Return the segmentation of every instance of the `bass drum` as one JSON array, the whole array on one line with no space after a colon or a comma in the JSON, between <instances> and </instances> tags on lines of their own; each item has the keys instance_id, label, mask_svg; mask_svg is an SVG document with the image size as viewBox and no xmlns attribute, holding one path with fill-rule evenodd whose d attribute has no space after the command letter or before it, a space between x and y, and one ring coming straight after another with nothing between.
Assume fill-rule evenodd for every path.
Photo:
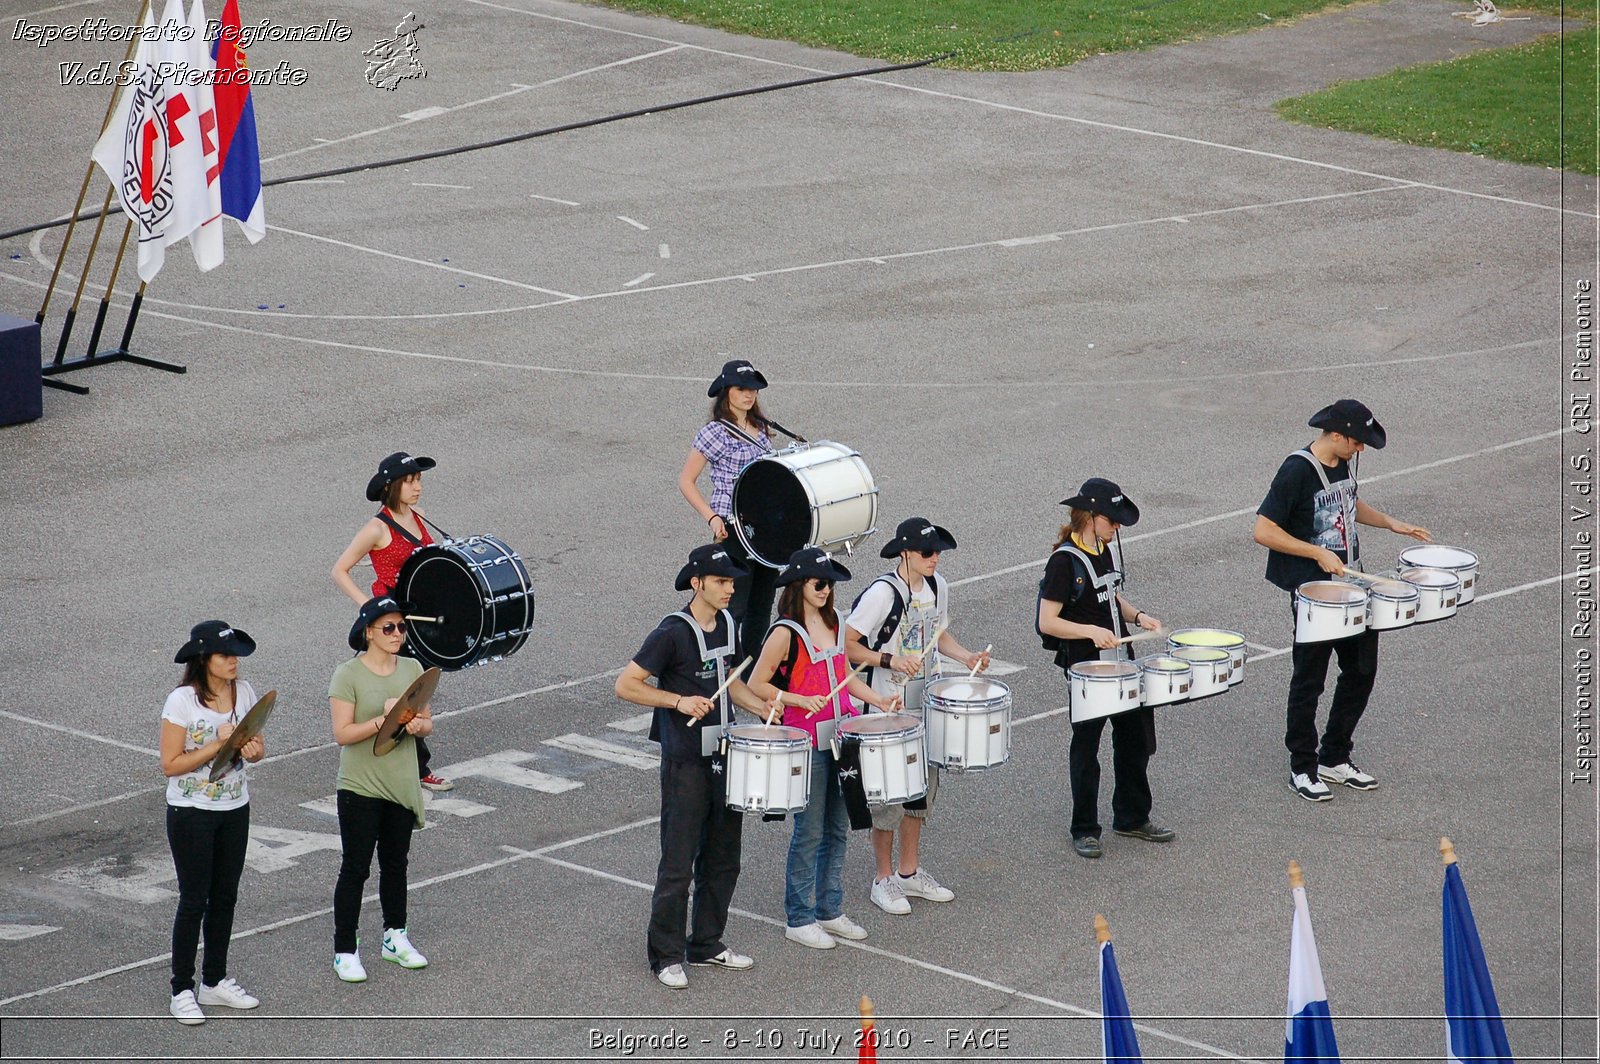
<instances>
[{"instance_id":1,"label":"bass drum","mask_svg":"<svg viewBox=\"0 0 1600 1064\"><path fill-rule=\"evenodd\" d=\"M413 604L418 620L409 620L407 651L427 666L436 666L447 672L508 657L524 646L534 618L535 599L529 576L520 556L496 536L482 535L460 540L448 540L413 551L399 573L395 596Z\"/></svg>"},{"instance_id":2,"label":"bass drum","mask_svg":"<svg viewBox=\"0 0 1600 1064\"><path fill-rule=\"evenodd\" d=\"M835 442L825 440L772 452L752 461L741 470L732 493L735 533L752 559L771 568L782 569L795 551L812 546L850 551L856 543L876 532L877 490L870 471L857 452Z\"/></svg>"}]
</instances>

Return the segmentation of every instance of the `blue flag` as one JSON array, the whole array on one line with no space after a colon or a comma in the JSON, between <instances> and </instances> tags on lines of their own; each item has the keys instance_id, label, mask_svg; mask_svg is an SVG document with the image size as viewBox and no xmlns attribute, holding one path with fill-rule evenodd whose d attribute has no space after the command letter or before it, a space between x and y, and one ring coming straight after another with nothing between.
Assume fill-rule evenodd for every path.
<instances>
[{"instance_id":1,"label":"blue flag","mask_svg":"<svg viewBox=\"0 0 1600 1064\"><path fill-rule=\"evenodd\" d=\"M235 219L251 244L260 241L266 234L259 156L248 63L241 42L241 26L237 0L226 0L212 54L217 72L214 94L218 136L222 214Z\"/></svg>"},{"instance_id":2,"label":"blue flag","mask_svg":"<svg viewBox=\"0 0 1600 1064\"><path fill-rule=\"evenodd\" d=\"M1446 865L1442 902L1444 998L1447 1028L1447 1064L1514 1064L1479 936L1458 866L1453 861Z\"/></svg>"},{"instance_id":3,"label":"blue flag","mask_svg":"<svg viewBox=\"0 0 1600 1064\"><path fill-rule=\"evenodd\" d=\"M1106 1064L1144 1064L1110 940L1100 943L1100 976L1103 1025L1103 1051Z\"/></svg>"},{"instance_id":4,"label":"blue flag","mask_svg":"<svg viewBox=\"0 0 1600 1064\"><path fill-rule=\"evenodd\" d=\"M1294 913L1292 932L1284 1060L1286 1064L1317 1062L1321 1064L1339 1064L1340 1060L1304 887L1293 887Z\"/></svg>"}]
</instances>

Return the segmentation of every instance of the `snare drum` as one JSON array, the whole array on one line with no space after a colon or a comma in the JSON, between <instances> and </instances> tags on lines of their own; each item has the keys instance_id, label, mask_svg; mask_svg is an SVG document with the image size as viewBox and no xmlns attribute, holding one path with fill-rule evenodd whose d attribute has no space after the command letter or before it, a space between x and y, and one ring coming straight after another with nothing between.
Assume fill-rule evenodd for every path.
<instances>
[{"instance_id":1,"label":"snare drum","mask_svg":"<svg viewBox=\"0 0 1600 1064\"><path fill-rule=\"evenodd\" d=\"M1463 548L1434 544L1410 546L1399 554L1399 565L1404 568L1427 568L1443 570L1453 573L1461 583L1456 604L1465 605L1473 601L1479 564L1478 556L1473 552Z\"/></svg>"},{"instance_id":2,"label":"snare drum","mask_svg":"<svg viewBox=\"0 0 1600 1064\"><path fill-rule=\"evenodd\" d=\"M415 550L400 569L393 597L413 603L418 619L409 619L408 648L423 665L450 671L508 657L523 646L531 629L535 608L534 592L526 569L519 555L496 536L482 535L460 540L447 540Z\"/></svg>"},{"instance_id":3,"label":"snare drum","mask_svg":"<svg viewBox=\"0 0 1600 1064\"><path fill-rule=\"evenodd\" d=\"M1401 570L1399 574L1400 579L1416 587L1419 594L1419 601L1415 622L1419 624L1447 618L1455 614L1459 605L1460 581L1452 571L1428 568L1411 568Z\"/></svg>"},{"instance_id":4,"label":"snare drum","mask_svg":"<svg viewBox=\"0 0 1600 1064\"><path fill-rule=\"evenodd\" d=\"M1194 675L1193 667L1188 661L1168 655L1153 655L1138 659L1135 663L1139 670L1141 704L1148 706L1164 705L1189 699Z\"/></svg>"},{"instance_id":5,"label":"snare drum","mask_svg":"<svg viewBox=\"0 0 1600 1064\"><path fill-rule=\"evenodd\" d=\"M1091 660L1070 666L1069 674L1071 718L1074 723L1127 711L1141 706L1140 668L1131 661L1103 661Z\"/></svg>"},{"instance_id":6,"label":"snare drum","mask_svg":"<svg viewBox=\"0 0 1600 1064\"><path fill-rule=\"evenodd\" d=\"M1228 651L1231 657L1229 680L1230 685L1241 683L1245 675L1244 669L1246 661L1246 643L1244 635L1236 631L1200 628L1178 629L1169 636L1168 648L1171 652L1187 647L1211 647Z\"/></svg>"},{"instance_id":7,"label":"snare drum","mask_svg":"<svg viewBox=\"0 0 1600 1064\"><path fill-rule=\"evenodd\" d=\"M741 725L728 730L726 803L729 808L752 813L796 813L805 809L809 796L812 746L809 735L801 729L775 725Z\"/></svg>"},{"instance_id":8,"label":"snare drum","mask_svg":"<svg viewBox=\"0 0 1600 1064\"><path fill-rule=\"evenodd\" d=\"M868 804L900 804L920 798L927 793L927 768L924 756L925 734L923 720L908 714L869 713L840 722L835 732L834 751L837 760L845 743L857 744L862 786Z\"/></svg>"},{"instance_id":9,"label":"snare drum","mask_svg":"<svg viewBox=\"0 0 1600 1064\"><path fill-rule=\"evenodd\" d=\"M794 552L806 546L850 549L860 540L876 532L877 489L870 471L857 452L829 440L773 451L745 465L733 487L734 531L752 559L773 568L782 568Z\"/></svg>"},{"instance_id":10,"label":"snare drum","mask_svg":"<svg viewBox=\"0 0 1600 1064\"><path fill-rule=\"evenodd\" d=\"M998 767L1009 758L1012 697L1006 684L985 677L962 677L931 680L926 687L925 719L927 756L930 763L947 769L972 771Z\"/></svg>"},{"instance_id":11,"label":"snare drum","mask_svg":"<svg viewBox=\"0 0 1600 1064\"><path fill-rule=\"evenodd\" d=\"M1366 630L1368 594L1362 587L1339 581L1321 580L1304 583L1295 591L1295 642L1301 644L1337 640L1360 634Z\"/></svg>"},{"instance_id":12,"label":"snare drum","mask_svg":"<svg viewBox=\"0 0 1600 1064\"><path fill-rule=\"evenodd\" d=\"M1190 665L1192 672L1189 699L1195 700L1224 692L1229 686L1232 668L1232 659L1228 651L1217 647L1191 646L1175 650L1172 656Z\"/></svg>"},{"instance_id":13,"label":"snare drum","mask_svg":"<svg viewBox=\"0 0 1600 1064\"><path fill-rule=\"evenodd\" d=\"M1416 622L1419 603L1419 593L1417 587L1400 580L1381 579L1373 582L1368 589L1369 594L1367 624L1368 629L1379 631L1408 627Z\"/></svg>"}]
</instances>

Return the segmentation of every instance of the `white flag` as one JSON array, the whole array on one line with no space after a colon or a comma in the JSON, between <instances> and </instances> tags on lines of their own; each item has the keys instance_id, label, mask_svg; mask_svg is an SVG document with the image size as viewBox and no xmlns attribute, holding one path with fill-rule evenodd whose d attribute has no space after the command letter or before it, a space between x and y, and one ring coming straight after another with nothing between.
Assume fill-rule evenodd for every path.
<instances>
[{"instance_id":1,"label":"white flag","mask_svg":"<svg viewBox=\"0 0 1600 1064\"><path fill-rule=\"evenodd\" d=\"M196 262L203 273L222 263L223 254L218 145L213 90L209 79L213 65L205 41L205 18L200 0L195 0L187 33L163 42L163 57L166 62L169 151L172 161L176 217L166 239L169 245L189 236ZM176 18L183 23L182 0L168 0L164 21Z\"/></svg>"},{"instance_id":2,"label":"white flag","mask_svg":"<svg viewBox=\"0 0 1600 1064\"><path fill-rule=\"evenodd\" d=\"M163 265L166 237L173 213L173 186L168 146L166 92L158 71L159 49L152 10L147 9L133 67L120 93L109 122L94 148L91 156L111 181L124 212L137 228L138 274L145 283L153 279Z\"/></svg>"}]
</instances>

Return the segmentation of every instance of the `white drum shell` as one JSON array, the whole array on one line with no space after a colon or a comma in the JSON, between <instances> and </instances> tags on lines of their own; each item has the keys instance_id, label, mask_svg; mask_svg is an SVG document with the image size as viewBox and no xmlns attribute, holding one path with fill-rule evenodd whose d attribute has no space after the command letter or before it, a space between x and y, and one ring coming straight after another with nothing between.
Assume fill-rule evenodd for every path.
<instances>
[{"instance_id":1,"label":"white drum shell","mask_svg":"<svg viewBox=\"0 0 1600 1064\"><path fill-rule=\"evenodd\" d=\"M1199 699L1224 692L1230 685L1232 666L1231 656L1216 656L1216 652L1229 654L1225 648L1188 646L1173 651L1173 656L1190 663L1192 678L1189 694L1190 699Z\"/></svg>"},{"instance_id":2,"label":"white drum shell","mask_svg":"<svg viewBox=\"0 0 1600 1064\"><path fill-rule=\"evenodd\" d=\"M1415 586L1396 580L1369 588L1367 619L1367 628L1377 631L1392 630L1411 626L1416 622L1420 597Z\"/></svg>"},{"instance_id":3,"label":"white drum shell","mask_svg":"<svg viewBox=\"0 0 1600 1064\"><path fill-rule=\"evenodd\" d=\"M1400 578L1416 587L1420 596L1415 622L1419 624L1432 622L1453 616L1459 607L1460 581L1451 571L1427 568L1402 569L1399 574Z\"/></svg>"},{"instance_id":4,"label":"white drum shell","mask_svg":"<svg viewBox=\"0 0 1600 1064\"><path fill-rule=\"evenodd\" d=\"M1361 634L1366 630L1368 593L1356 585L1335 581L1313 581L1301 586L1295 593L1295 643L1310 643L1337 640ZM1318 598L1317 592L1327 592L1332 597Z\"/></svg>"},{"instance_id":5,"label":"white drum shell","mask_svg":"<svg viewBox=\"0 0 1600 1064\"><path fill-rule=\"evenodd\" d=\"M809 798L812 745L809 736L801 729L779 726L753 725L732 728L728 737L726 803L729 808L751 813L799 812L805 809Z\"/></svg>"},{"instance_id":6,"label":"white drum shell","mask_svg":"<svg viewBox=\"0 0 1600 1064\"><path fill-rule=\"evenodd\" d=\"M1069 699L1071 720L1075 723L1131 710L1141 706L1140 671L1132 661L1087 661L1069 667Z\"/></svg>"},{"instance_id":7,"label":"white drum shell","mask_svg":"<svg viewBox=\"0 0 1600 1064\"><path fill-rule=\"evenodd\" d=\"M1478 556L1468 549L1438 544L1420 544L1404 549L1399 556L1399 565L1403 568L1425 568L1438 569L1453 573L1461 583L1456 604L1461 607L1472 602L1475 596L1475 587L1479 566Z\"/></svg>"},{"instance_id":8,"label":"white drum shell","mask_svg":"<svg viewBox=\"0 0 1600 1064\"><path fill-rule=\"evenodd\" d=\"M961 677L935 680L927 684L924 716L928 762L943 768L959 771L976 771L1000 766L1009 758L1012 700L1008 686L996 680L978 677L971 680Z\"/></svg>"},{"instance_id":9,"label":"white drum shell","mask_svg":"<svg viewBox=\"0 0 1600 1064\"><path fill-rule=\"evenodd\" d=\"M836 748L847 742L858 742L862 786L869 805L899 804L919 798L927 793L927 769L925 753L925 730L921 719L905 714L894 714L906 723L895 730L867 732L853 730L852 725L866 718L857 717L841 723L835 734ZM886 715L868 714L880 718Z\"/></svg>"},{"instance_id":10,"label":"white drum shell","mask_svg":"<svg viewBox=\"0 0 1600 1064\"><path fill-rule=\"evenodd\" d=\"M1195 671L1190 663L1167 655L1154 655L1139 660L1135 663L1139 669L1141 704L1147 706L1164 705L1187 700L1190 696ZM1165 663L1176 661L1183 665L1182 669L1165 667Z\"/></svg>"},{"instance_id":11,"label":"white drum shell","mask_svg":"<svg viewBox=\"0 0 1600 1064\"><path fill-rule=\"evenodd\" d=\"M762 463L778 463L786 468L805 494L810 511L810 526L803 546L819 546L827 550L848 547L876 530L877 490L872 474L858 452L833 441L824 440L771 452L746 466L740 473L741 481L748 470ZM735 520L735 532L752 557L776 569L786 565L788 558L765 557L746 535L742 520ZM740 485L736 482L733 502L735 511L741 510Z\"/></svg>"},{"instance_id":12,"label":"white drum shell","mask_svg":"<svg viewBox=\"0 0 1600 1064\"><path fill-rule=\"evenodd\" d=\"M1211 647L1228 651L1231 658L1228 684L1240 684L1246 675L1244 670L1247 658L1245 638L1242 633L1221 629L1180 629L1169 635L1168 646L1170 652L1187 647Z\"/></svg>"}]
</instances>

